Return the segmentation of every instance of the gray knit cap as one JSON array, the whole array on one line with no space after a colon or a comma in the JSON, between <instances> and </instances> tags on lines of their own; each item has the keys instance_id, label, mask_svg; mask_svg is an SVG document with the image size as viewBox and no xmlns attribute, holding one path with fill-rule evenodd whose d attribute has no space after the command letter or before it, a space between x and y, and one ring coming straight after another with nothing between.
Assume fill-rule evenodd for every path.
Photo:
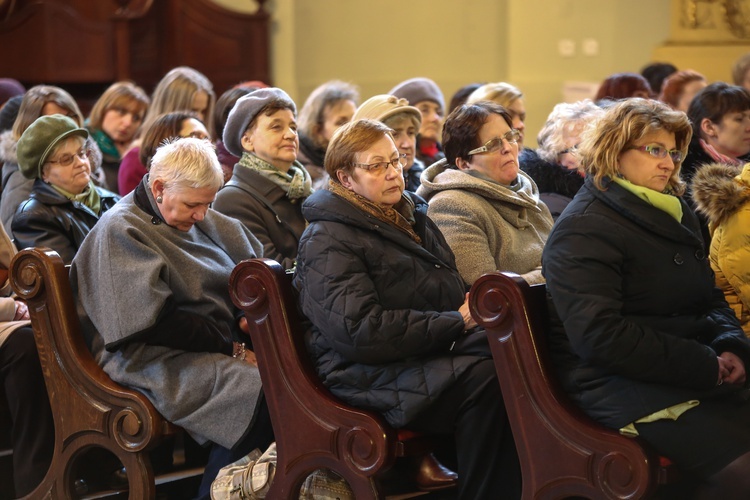
<instances>
[{"instance_id":1,"label":"gray knit cap","mask_svg":"<svg viewBox=\"0 0 750 500\"><path fill-rule=\"evenodd\" d=\"M393 88L388 93L397 97L407 99L409 104L413 106L422 101L431 101L440 105L441 109L445 110L445 103L443 95L440 89L434 81L426 78L414 78L400 83Z\"/></svg>"},{"instance_id":2,"label":"gray knit cap","mask_svg":"<svg viewBox=\"0 0 750 500\"><path fill-rule=\"evenodd\" d=\"M223 141L224 145L229 152L238 157L242 156L243 150L241 139L249 125L262 109L271 102L279 100L290 106L296 117L296 108L295 104L289 96L283 90L273 87L258 89L238 99L228 116L223 135Z\"/></svg>"}]
</instances>

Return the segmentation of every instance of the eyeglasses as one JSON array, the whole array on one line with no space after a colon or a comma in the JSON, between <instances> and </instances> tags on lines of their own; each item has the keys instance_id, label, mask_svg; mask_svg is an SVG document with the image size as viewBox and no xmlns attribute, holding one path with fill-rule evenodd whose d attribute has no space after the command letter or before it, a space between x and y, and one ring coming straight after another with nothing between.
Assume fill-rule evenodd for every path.
<instances>
[{"instance_id":1,"label":"eyeglasses","mask_svg":"<svg viewBox=\"0 0 750 500\"><path fill-rule=\"evenodd\" d=\"M673 163L678 164L684 159L684 155L682 151L675 149L669 150L661 146L655 145L645 145L647 146L633 147L629 149L633 149L646 152L657 158L665 158L668 154L671 159Z\"/></svg>"},{"instance_id":2,"label":"eyeglasses","mask_svg":"<svg viewBox=\"0 0 750 500\"><path fill-rule=\"evenodd\" d=\"M83 160L89 159L92 153L91 149L84 148L73 154L66 154L62 156L56 160L47 160L46 163L58 164L63 167L69 166L73 163L75 156Z\"/></svg>"},{"instance_id":3,"label":"eyeglasses","mask_svg":"<svg viewBox=\"0 0 750 500\"><path fill-rule=\"evenodd\" d=\"M507 142L509 145L517 143L521 136L520 132L516 129L512 129L500 137L493 138L482 146L468 152L468 155L471 155L485 153L493 153L501 149L503 141Z\"/></svg>"},{"instance_id":4,"label":"eyeglasses","mask_svg":"<svg viewBox=\"0 0 750 500\"><path fill-rule=\"evenodd\" d=\"M382 175L386 172L388 167L391 166L398 171L402 170L405 164L406 154L401 154L397 157L389 161L385 161L368 164L354 163L353 166L363 169L377 176Z\"/></svg>"}]
</instances>

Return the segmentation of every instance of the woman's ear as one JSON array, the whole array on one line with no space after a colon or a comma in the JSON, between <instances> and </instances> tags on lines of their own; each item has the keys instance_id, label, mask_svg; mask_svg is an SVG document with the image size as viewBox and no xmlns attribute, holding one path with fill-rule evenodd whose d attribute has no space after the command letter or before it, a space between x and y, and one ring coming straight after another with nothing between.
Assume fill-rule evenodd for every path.
<instances>
[{"instance_id":1,"label":"woman's ear","mask_svg":"<svg viewBox=\"0 0 750 500\"><path fill-rule=\"evenodd\" d=\"M351 189L353 184L353 180L351 174L343 170L337 170L336 175L340 183L347 189Z\"/></svg>"},{"instance_id":2,"label":"woman's ear","mask_svg":"<svg viewBox=\"0 0 750 500\"><path fill-rule=\"evenodd\" d=\"M456 157L456 167L460 170L468 170L472 167L471 166L469 162L460 157Z\"/></svg>"},{"instance_id":3,"label":"woman's ear","mask_svg":"<svg viewBox=\"0 0 750 500\"><path fill-rule=\"evenodd\" d=\"M717 136L716 126L711 120L707 118L702 118L700 125L700 130L705 136L713 138Z\"/></svg>"},{"instance_id":4,"label":"woman's ear","mask_svg":"<svg viewBox=\"0 0 750 500\"><path fill-rule=\"evenodd\" d=\"M151 191L154 199L163 196L164 188L164 182L161 180L157 179L155 180L154 180L151 186Z\"/></svg>"},{"instance_id":5,"label":"woman's ear","mask_svg":"<svg viewBox=\"0 0 750 500\"><path fill-rule=\"evenodd\" d=\"M243 135L241 139L241 145L243 149L249 152L253 152L254 150L252 138L252 132L248 129Z\"/></svg>"}]
</instances>

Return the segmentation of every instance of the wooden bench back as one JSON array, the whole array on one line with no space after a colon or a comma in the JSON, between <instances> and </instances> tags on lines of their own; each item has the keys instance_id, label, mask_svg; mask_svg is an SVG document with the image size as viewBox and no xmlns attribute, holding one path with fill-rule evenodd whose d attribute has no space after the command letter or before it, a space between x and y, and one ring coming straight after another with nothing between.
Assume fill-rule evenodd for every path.
<instances>
[{"instance_id":1,"label":"wooden bench back","mask_svg":"<svg viewBox=\"0 0 750 500\"><path fill-rule=\"evenodd\" d=\"M292 277L275 261L267 259L250 259L237 265L230 278L230 291L233 301L246 315L276 438L278 458L275 480L266 498L283 499L297 498L300 485L311 472L324 467L333 470L345 478L353 490L357 499L381 498L384 492L377 475L390 468L398 456L425 453L435 445L429 437L400 434L386 424L379 414L349 406L336 398L323 386L309 359L304 343L305 326L303 317L298 310L296 296L292 286Z\"/></svg>"},{"instance_id":2,"label":"wooden bench back","mask_svg":"<svg viewBox=\"0 0 750 500\"><path fill-rule=\"evenodd\" d=\"M131 498L155 498L154 476L147 453L162 437L173 433L177 428L165 421L143 394L126 388L112 381L96 362L85 344L81 331L67 269L57 252L43 248L31 248L18 252L11 264L11 283L16 294L27 302L55 424L55 445L52 464L44 480L27 498L74 498L73 485L76 460L88 449L94 446L103 448L115 454L127 469Z\"/></svg>"},{"instance_id":3,"label":"wooden bench back","mask_svg":"<svg viewBox=\"0 0 750 500\"><path fill-rule=\"evenodd\" d=\"M545 285L529 286L518 274L494 272L482 276L472 287L470 297L472 316L487 330L491 348L522 467L524 499L559 499L569 497L620 499L645 498L653 494L659 484L669 481L675 471L661 466L659 457L648 450L638 440L625 437L593 421L571 402L560 386L548 357L546 343L548 321Z\"/></svg>"}]
</instances>

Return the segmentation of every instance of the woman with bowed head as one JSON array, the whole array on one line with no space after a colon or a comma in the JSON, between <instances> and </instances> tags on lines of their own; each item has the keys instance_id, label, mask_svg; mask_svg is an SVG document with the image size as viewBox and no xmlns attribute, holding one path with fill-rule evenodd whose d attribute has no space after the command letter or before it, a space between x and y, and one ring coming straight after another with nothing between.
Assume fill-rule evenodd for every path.
<instances>
[{"instance_id":1,"label":"woman with bowed head","mask_svg":"<svg viewBox=\"0 0 750 500\"><path fill-rule=\"evenodd\" d=\"M525 172L519 170L518 157L520 134L512 125L512 119L507 110L494 102L481 101L456 108L446 120L443 135L443 142L446 158L426 169L417 193L429 203L428 214L441 230L456 257L457 266L466 284L470 285L484 273L498 270L514 272L523 276L531 284L543 282L540 270L542 250L553 223L550 211L540 199L537 186Z\"/></svg>"},{"instance_id":2,"label":"woman with bowed head","mask_svg":"<svg viewBox=\"0 0 750 500\"><path fill-rule=\"evenodd\" d=\"M260 255L260 243L242 224L209 208L223 182L222 170L210 141L187 137L162 145L153 157L150 172L136 188L103 217L85 241L71 267L71 281L78 303L84 336L97 362L114 381L143 392L166 419L183 428L198 442L213 444L201 487L202 498L207 498L211 483L220 468L246 455L256 447L264 449L274 440L267 409L260 395L261 381L252 356L248 356L227 285L231 271L239 261Z\"/></svg>"},{"instance_id":3,"label":"woman with bowed head","mask_svg":"<svg viewBox=\"0 0 750 500\"><path fill-rule=\"evenodd\" d=\"M224 144L229 152L241 158L234 168L232 178L219 193L213 207L217 211L241 221L263 244L262 256L275 260L288 270L294 267L299 239L306 225L301 209L301 204L312 192L312 181L309 173L297 160L299 141L297 133L296 110L295 104L283 90L276 88L266 88L256 90L238 100L230 113L224 131Z\"/></svg>"},{"instance_id":4,"label":"woman with bowed head","mask_svg":"<svg viewBox=\"0 0 750 500\"><path fill-rule=\"evenodd\" d=\"M65 263L70 263L86 236L106 211L112 208L119 199L117 195L96 186L91 179L90 151L87 146L88 132L70 118L56 114L39 118L27 128L19 140L17 150L20 172L28 179L34 180L29 198L18 206L11 225L14 239L18 248L35 247L48 247L56 251Z\"/></svg>"},{"instance_id":5,"label":"woman with bowed head","mask_svg":"<svg viewBox=\"0 0 750 500\"><path fill-rule=\"evenodd\" d=\"M356 87L349 83L338 80L332 80L322 84L312 91L306 100L299 113L299 147L298 160L310 174L316 188L327 183L323 161L328 144L337 128L352 120L359 101L359 93Z\"/></svg>"},{"instance_id":6,"label":"woman with bowed head","mask_svg":"<svg viewBox=\"0 0 750 500\"><path fill-rule=\"evenodd\" d=\"M587 176L583 187L555 224L543 253L543 272L546 279L552 317L549 345L561 382L573 401L595 420L626 435L639 437L677 465L697 498L750 498L750 404L743 394L750 355L750 344L716 284L705 253L697 218L681 196L686 188L680 178L680 163L690 142L691 127L686 115L658 101L635 98L615 103L584 137L578 151Z\"/></svg>"},{"instance_id":7,"label":"woman with bowed head","mask_svg":"<svg viewBox=\"0 0 750 500\"><path fill-rule=\"evenodd\" d=\"M687 113L689 106L696 94L708 85L705 77L701 74L692 70L684 70L676 72L668 77L664 82L657 99L667 104L675 110L682 111Z\"/></svg>"},{"instance_id":8,"label":"woman with bowed head","mask_svg":"<svg viewBox=\"0 0 750 500\"><path fill-rule=\"evenodd\" d=\"M458 498L465 499L520 498L520 469L500 390L484 332L478 330L469 312L465 286L456 268L453 255L435 224L428 218L424 201L403 189L403 159L387 126L371 120L358 120L342 126L333 137L324 160L330 179L328 189L316 191L302 206L309 225L301 238L294 285L299 292L299 305L312 324L305 341L318 374L332 393L351 405L380 412L391 426L424 432L455 435L458 469Z\"/></svg>"},{"instance_id":9,"label":"woman with bowed head","mask_svg":"<svg viewBox=\"0 0 750 500\"><path fill-rule=\"evenodd\" d=\"M119 194L118 179L118 173L122 158L132 146L133 141L142 123L150 101L143 89L130 82L124 81L115 83L109 87L95 103L87 120L85 126L101 150L103 155L102 168L105 174L107 188Z\"/></svg>"}]
</instances>

